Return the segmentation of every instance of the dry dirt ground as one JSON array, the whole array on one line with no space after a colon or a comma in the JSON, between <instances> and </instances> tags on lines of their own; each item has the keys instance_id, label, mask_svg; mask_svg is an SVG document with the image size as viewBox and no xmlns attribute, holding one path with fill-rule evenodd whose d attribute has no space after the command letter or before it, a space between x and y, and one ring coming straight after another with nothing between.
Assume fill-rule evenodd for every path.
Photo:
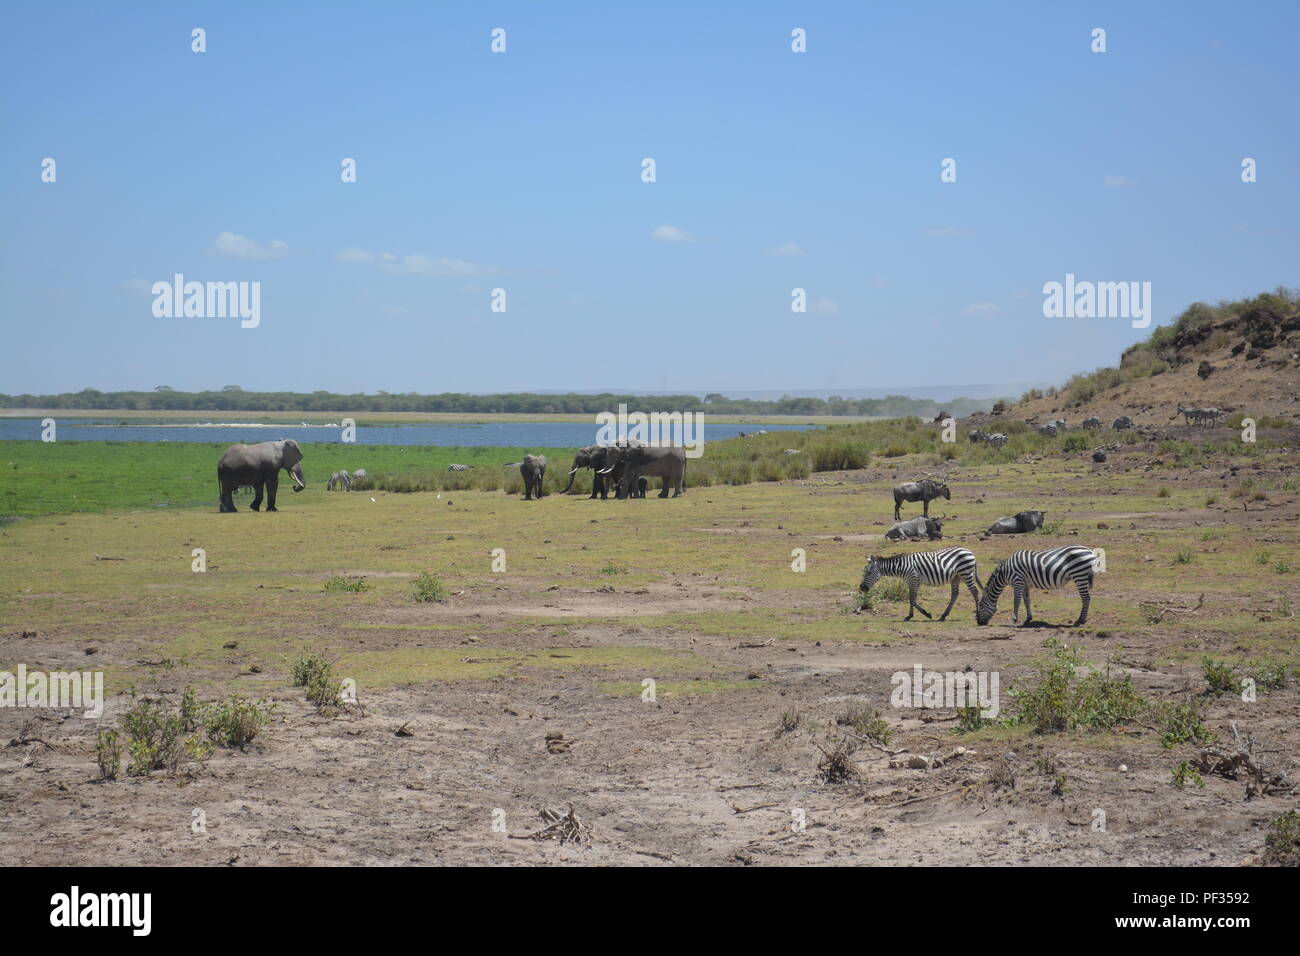
<instances>
[{"instance_id":1,"label":"dry dirt ground","mask_svg":"<svg viewBox=\"0 0 1300 956\"><path fill-rule=\"evenodd\" d=\"M0 708L0 815L10 864L565 864L1243 865L1259 862L1269 821L1298 803L1288 788L1247 798L1247 781L1210 774L1177 788L1172 771L1199 751L1193 743L1162 747L1159 726L1134 719L1108 731L1042 734L1014 724L958 734L956 710L891 707L891 674L913 669L999 672L1003 717L1016 710L1008 691L1031 679L1047 636L1078 647L1087 661L1129 674L1148 700L1203 702L1206 727L1225 741L1236 723L1296 779L1300 533L1294 450L1190 469L1172 467L1153 445L1132 446L1102 468L1059 459L956 471L947 543L972 548L986 577L996 559L1018 548L1078 543L1108 551L1088 625L1073 630L1077 596L1062 591L1035 597L1043 627L1011 628L1008 595L992 627L978 628L965 592L947 622L903 621L905 601L854 614L857 581L867 554L903 550L880 539L892 519L891 484L914 475L906 462L781 484L690 489L684 499L623 502L551 497L536 503L485 493L286 496L280 513L135 512L28 519L0 528L0 669L103 669L110 696L100 722L63 712ZM175 698L189 684L207 701L239 693L276 702L272 721L246 750L222 750L177 772L96 781L95 735L132 705L128 689ZM328 652L357 687L361 712L321 715L289 680L293 659L305 650ZM1292 667L1289 680L1252 701L1206 694L1202 656L1240 663L1265 659ZM887 745L863 743L850 760L857 779L827 783L818 765L847 729L836 720L853 706L879 712L890 731ZM1028 506L1048 510L1048 529L1029 538L980 538L993 519ZM411 584L421 570L438 575L451 594L445 603L415 602ZM581 838L562 843L538 814L545 808L577 814ZM365 576L369 591L331 594L322 588L331 575ZM926 770L890 764L933 754L947 758ZM937 617L947 596L929 587L921 599ZM207 572L191 571L193 548L206 550ZM492 549L505 548L508 569L492 572ZM807 552L807 571L791 570L793 548ZM643 680L655 680L655 701L643 700Z\"/></svg>"}]
</instances>

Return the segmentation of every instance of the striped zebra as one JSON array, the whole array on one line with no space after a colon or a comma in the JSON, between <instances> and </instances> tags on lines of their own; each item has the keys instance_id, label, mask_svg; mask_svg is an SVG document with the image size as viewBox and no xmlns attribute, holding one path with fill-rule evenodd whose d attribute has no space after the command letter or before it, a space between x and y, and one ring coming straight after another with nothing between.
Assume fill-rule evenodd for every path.
<instances>
[{"instance_id":1,"label":"striped zebra","mask_svg":"<svg viewBox=\"0 0 1300 956\"><path fill-rule=\"evenodd\" d=\"M897 577L907 582L909 590L909 613L905 620L912 620L915 610L919 610L929 620L933 616L917 603L918 590L921 584L933 585L951 583L951 600L939 620L945 620L957 600L960 583L964 582L977 604L979 600L976 559L972 552L962 547L952 547L936 551L911 553L890 557L870 557L859 590L866 593L883 577Z\"/></svg>"},{"instance_id":2,"label":"striped zebra","mask_svg":"<svg viewBox=\"0 0 1300 956\"><path fill-rule=\"evenodd\" d=\"M447 470L449 472L465 472L469 470L471 466L458 463L453 463L448 465Z\"/></svg>"},{"instance_id":3,"label":"striped zebra","mask_svg":"<svg viewBox=\"0 0 1300 956\"><path fill-rule=\"evenodd\" d=\"M1025 625L1033 619L1029 598L1030 587L1046 590L1064 586L1072 581L1077 588L1082 602L1080 614L1073 625L1080 626L1087 621L1090 601L1090 588L1093 583L1097 556L1090 548L1070 546L1038 551L1018 550L1008 559L999 563L994 572L990 574L977 608L976 619L979 625L987 625L996 611L999 595L1009 583L1014 592L1013 625L1018 621L1020 603L1023 597L1026 613Z\"/></svg>"}]
</instances>

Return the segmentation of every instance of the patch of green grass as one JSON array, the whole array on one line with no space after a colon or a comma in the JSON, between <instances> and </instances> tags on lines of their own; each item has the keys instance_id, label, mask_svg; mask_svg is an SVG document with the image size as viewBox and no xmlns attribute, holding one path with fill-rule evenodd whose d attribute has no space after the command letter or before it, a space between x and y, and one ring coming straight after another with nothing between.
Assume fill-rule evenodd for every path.
<instances>
[{"instance_id":1,"label":"patch of green grass","mask_svg":"<svg viewBox=\"0 0 1300 956\"><path fill-rule=\"evenodd\" d=\"M323 590L332 593L360 593L371 589L364 577L351 578L338 575L334 575L327 579L324 584Z\"/></svg>"}]
</instances>

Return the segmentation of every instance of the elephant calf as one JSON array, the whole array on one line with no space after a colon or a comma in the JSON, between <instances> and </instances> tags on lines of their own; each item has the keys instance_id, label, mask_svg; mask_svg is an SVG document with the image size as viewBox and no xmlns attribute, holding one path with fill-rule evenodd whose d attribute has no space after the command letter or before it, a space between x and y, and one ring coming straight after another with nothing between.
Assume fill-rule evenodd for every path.
<instances>
[{"instance_id":1,"label":"elephant calf","mask_svg":"<svg viewBox=\"0 0 1300 956\"><path fill-rule=\"evenodd\" d=\"M250 506L255 511L260 509L265 488L268 512L276 511L276 498L279 471L283 469L289 473L295 484L292 491L299 492L307 487L301 465L303 453L295 440L281 440L250 445L233 444L220 459L217 469L220 497L219 511L223 513L236 511L232 496L238 487L251 486L254 490L254 499Z\"/></svg>"},{"instance_id":2,"label":"elephant calf","mask_svg":"<svg viewBox=\"0 0 1300 956\"><path fill-rule=\"evenodd\" d=\"M524 456L519 466L525 489L525 500L541 500L544 477L547 461L546 456L529 454Z\"/></svg>"}]
</instances>

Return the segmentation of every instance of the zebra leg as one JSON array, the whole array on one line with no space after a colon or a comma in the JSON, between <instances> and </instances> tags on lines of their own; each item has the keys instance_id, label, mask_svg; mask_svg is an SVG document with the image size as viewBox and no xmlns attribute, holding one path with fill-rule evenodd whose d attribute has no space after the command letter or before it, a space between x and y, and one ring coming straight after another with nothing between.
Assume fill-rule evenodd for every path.
<instances>
[{"instance_id":1,"label":"zebra leg","mask_svg":"<svg viewBox=\"0 0 1300 956\"><path fill-rule=\"evenodd\" d=\"M1074 623L1074 626L1080 626L1086 623L1088 617L1090 601L1090 595L1088 583L1085 581L1077 583L1078 589L1081 600L1081 609L1080 614Z\"/></svg>"},{"instance_id":2,"label":"zebra leg","mask_svg":"<svg viewBox=\"0 0 1300 956\"><path fill-rule=\"evenodd\" d=\"M973 570L966 580L966 585L977 606L979 602L979 592L976 587L978 580Z\"/></svg>"},{"instance_id":3,"label":"zebra leg","mask_svg":"<svg viewBox=\"0 0 1300 956\"><path fill-rule=\"evenodd\" d=\"M1021 602L1022 589L1019 583L1013 583L1013 617L1012 621L1013 625L1018 624L1020 602Z\"/></svg>"},{"instance_id":4,"label":"zebra leg","mask_svg":"<svg viewBox=\"0 0 1300 956\"><path fill-rule=\"evenodd\" d=\"M1029 593L1030 589L1028 585L1026 585L1024 591L1024 601L1026 613L1024 624L1028 625L1033 619L1032 609L1031 611Z\"/></svg>"},{"instance_id":5,"label":"zebra leg","mask_svg":"<svg viewBox=\"0 0 1300 956\"><path fill-rule=\"evenodd\" d=\"M932 619L932 615L927 611L918 603L917 598L920 582L919 577L914 577L908 580L909 588L909 596L910 604L908 620L911 620L912 616L911 608L918 610L928 619Z\"/></svg>"},{"instance_id":6,"label":"zebra leg","mask_svg":"<svg viewBox=\"0 0 1300 956\"><path fill-rule=\"evenodd\" d=\"M958 579L953 579L951 586L951 596L949 604L938 620L945 621L951 611L958 597L959 589L960 585Z\"/></svg>"}]
</instances>

